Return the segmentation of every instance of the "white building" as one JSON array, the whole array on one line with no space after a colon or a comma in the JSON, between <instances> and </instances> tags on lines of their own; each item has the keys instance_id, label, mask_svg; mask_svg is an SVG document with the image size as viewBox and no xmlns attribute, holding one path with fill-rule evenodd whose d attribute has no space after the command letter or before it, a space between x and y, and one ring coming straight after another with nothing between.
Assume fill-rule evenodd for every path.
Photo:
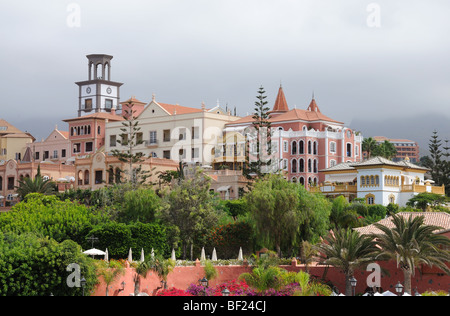
<instances>
[{"instance_id":1,"label":"white building","mask_svg":"<svg viewBox=\"0 0 450 316\"><path fill-rule=\"evenodd\" d=\"M162 158L189 163L202 166L206 165L211 166L217 140L221 135L225 124L240 119L226 112L218 106L207 110L204 104L199 108L188 107L157 102L154 97L148 105L133 98L121 103L123 114L129 107L129 103L133 104L132 108L137 118L139 130L137 137L144 142L135 148L136 152L141 152L146 156L154 158ZM124 134L122 122L110 122L106 124L105 151L110 152L114 150L128 150L119 144Z\"/></svg>"},{"instance_id":2,"label":"white building","mask_svg":"<svg viewBox=\"0 0 450 316\"><path fill-rule=\"evenodd\" d=\"M362 162L352 163L342 163L338 165L319 171L325 175L325 182L314 189L323 193L329 196L336 196L343 195L347 197L349 201L355 198L364 198L367 204L381 204L386 206L390 203L397 204L400 206L405 206L409 199L418 194L423 192L427 192L445 195L445 190L443 186L439 187L432 186L433 180L425 180L425 173L429 170L411 163L407 160L399 162L394 162L381 157L375 157Z\"/></svg>"}]
</instances>

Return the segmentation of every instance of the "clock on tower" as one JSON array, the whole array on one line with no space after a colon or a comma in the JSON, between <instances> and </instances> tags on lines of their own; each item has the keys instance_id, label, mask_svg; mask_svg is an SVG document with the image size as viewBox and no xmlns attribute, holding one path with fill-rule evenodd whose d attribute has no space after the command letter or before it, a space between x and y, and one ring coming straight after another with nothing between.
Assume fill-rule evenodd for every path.
<instances>
[{"instance_id":1,"label":"clock on tower","mask_svg":"<svg viewBox=\"0 0 450 316\"><path fill-rule=\"evenodd\" d=\"M99 112L110 112L113 108L118 109L120 106L120 87L124 84L117 82L111 81L111 62L113 56L102 54L96 54L92 55L87 55L88 61L88 80L75 83L79 86L79 103L78 116Z\"/></svg>"}]
</instances>

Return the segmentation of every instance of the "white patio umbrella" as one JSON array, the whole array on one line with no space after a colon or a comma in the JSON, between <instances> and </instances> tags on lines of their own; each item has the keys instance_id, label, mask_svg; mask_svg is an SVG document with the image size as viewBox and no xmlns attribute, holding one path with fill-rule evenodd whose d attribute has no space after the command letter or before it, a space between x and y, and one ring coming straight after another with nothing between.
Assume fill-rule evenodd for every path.
<instances>
[{"instance_id":1,"label":"white patio umbrella","mask_svg":"<svg viewBox=\"0 0 450 316\"><path fill-rule=\"evenodd\" d=\"M143 262L145 261L144 251L142 247L141 254L141 256L140 261Z\"/></svg>"},{"instance_id":2,"label":"white patio umbrella","mask_svg":"<svg viewBox=\"0 0 450 316\"><path fill-rule=\"evenodd\" d=\"M132 258L132 250L130 247L128 258L128 262L131 263L133 261Z\"/></svg>"},{"instance_id":3,"label":"white patio umbrella","mask_svg":"<svg viewBox=\"0 0 450 316\"><path fill-rule=\"evenodd\" d=\"M218 260L217 257L216 249L214 247L212 257L212 261L217 261Z\"/></svg>"},{"instance_id":4,"label":"white patio umbrella","mask_svg":"<svg viewBox=\"0 0 450 316\"><path fill-rule=\"evenodd\" d=\"M201 253L201 257L200 260L202 261L206 260L205 250L203 246Z\"/></svg>"},{"instance_id":5,"label":"white patio umbrella","mask_svg":"<svg viewBox=\"0 0 450 316\"><path fill-rule=\"evenodd\" d=\"M397 296L397 295L389 291L386 291L381 294L384 296Z\"/></svg>"},{"instance_id":6,"label":"white patio umbrella","mask_svg":"<svg viewBox=\"0 0 450 316\"><path fill-rule=\"evenodd\" d=\"M91 255L92 257L97 256L104 256L106 253L100 250L94 248L83 252L83 253L87 255Z\"/></svg>"},{"instance_id":7,"label":"white patio umbrella","mask_svg":"<svg viewBox=\"0 0 450 316\"><path fill-rule=\"evenodd\" d=\"M238 260L243 260L243 253L242 248L241 246L239 252L238 256Z\"/></svg>"}]
</instances>

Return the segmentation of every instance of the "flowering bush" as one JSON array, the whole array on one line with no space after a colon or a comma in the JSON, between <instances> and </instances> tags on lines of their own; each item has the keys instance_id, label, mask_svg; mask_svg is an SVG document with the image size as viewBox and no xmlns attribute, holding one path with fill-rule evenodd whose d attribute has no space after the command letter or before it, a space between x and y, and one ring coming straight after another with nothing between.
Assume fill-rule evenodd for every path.
<instances>
[{"instance_id":1,"label":"flowering bush","mask_svg":"<svg viewBox=\"0 0 450 316\"><path fill-rule=\"evenodd\" d=\"M230 292L230 296L255 296L250 294L254 293L253 292L246 283L245 281L232 280L221 284L214 287L210 287L204 288L203 286L195 284L191 284L186 291L195 296L222 296L222 292L226 287Z\"/></svg>"},{"instance_id":2,"label":"flowering bush","mask_svg":"<svg viewBox=\"0 0 450 316\"><path fill-rule=\"evenodd\" d=\"M172 289L162 290L157 293L157 296L193 296L192 294L186 291L174 288L170 288Z\"/></svg>"}]
</instances>

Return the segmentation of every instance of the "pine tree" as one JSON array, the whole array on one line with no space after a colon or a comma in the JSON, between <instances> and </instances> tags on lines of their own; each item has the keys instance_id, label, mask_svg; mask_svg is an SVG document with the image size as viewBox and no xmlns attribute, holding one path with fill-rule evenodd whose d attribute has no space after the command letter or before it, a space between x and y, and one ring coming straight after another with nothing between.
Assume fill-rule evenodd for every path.
<instances>
[{"instance_id":1,"label":"pine tree","mask_svg":"<svg viewBox=\"0 0 450 316\"><path fill-rule=\"evenodd\" d=\"M259 178L265 173L267 173L268 168L271 164L270 156L272 152L271 143L271 121L270 109L267 104L264 88L261 86L258 91L257 100L255 103L252 126L254 131L248 134L252 141L247 138L247 149L249 149L251 141L256 146L256 154L254 158L251 162L250 159L251 151L247 152L246 156L247 162L247 168L244 168L244 174L248 179L255 175ZM265 144L267 148L264 148Z\"/></svg>"},{"instance_id":2,"label":"pine tree","mask_svg":"<svg viewBox=\"0 0 450 316\"><path fill-rule=\"evenodd\" d=\"M141 152L135 152L135 147L143 144L143 139L138 137L138 135L140 130L139 123L134 115L136 111L134 109L131 101L126 105L128 105L124 111L123 118L126 120L121 124L125 127L121 128L122 134L121 139L116 141L127 149L126 151L112 150L112 155L117 158L122 162L128 164L128 169L125 173L128 173L128 178L126 182L130 183L135 188L140 185L145 184L147 180L151 175L151 171L146 171L142 169L142 164L145 160L145 155ZM120 174L123 174L125 170L120 170Z\"/></svg>"},{"instance_id":3,"label":"pine tree","mask_svg":"<svg viewBox=\"0 0 450 316\"><path fill-rule=\"evenodd\" d=\"M431 177L435 182L435 184L439 186L443 185L445 186L446 194L449 195L450 193L450 160L449 162L450 153L449 152L450 148L448 144L448 140L445 141L445 145L443 148L442 142L438 135L438 131L434 131L429 143L429 148L430 156L426 156L421 158L422 165L425 167L430 169L430 173Z\"/></svg>"}]
</instances>

